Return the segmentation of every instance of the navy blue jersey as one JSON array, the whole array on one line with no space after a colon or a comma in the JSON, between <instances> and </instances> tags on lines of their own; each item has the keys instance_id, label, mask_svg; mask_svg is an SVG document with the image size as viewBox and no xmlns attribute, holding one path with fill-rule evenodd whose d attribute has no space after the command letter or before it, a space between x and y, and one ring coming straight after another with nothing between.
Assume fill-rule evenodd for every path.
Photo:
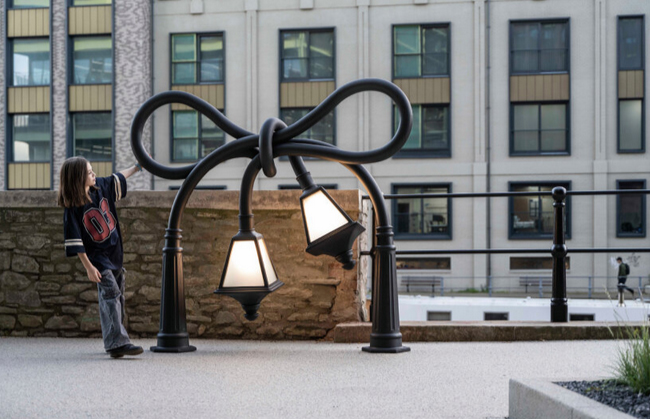
<instances>
[{"instance_id":1,"label":"navy blue jersey","mask_svg":"<svg viewBox=\"0 0 650 419\"><path fill-rule=\"evenodd\" d=\"M88 191L92 202L80 207L64 208L64 235L66 256L70 257L80 253L86 253L89 260L100 272L107 269L117 270L122 268L123 258L122 238L115 206L115 202L126 196L127 190L126 178L120 172L103 178L96 178L96 186L99 189Z\"/></svg>"}]
</instances>

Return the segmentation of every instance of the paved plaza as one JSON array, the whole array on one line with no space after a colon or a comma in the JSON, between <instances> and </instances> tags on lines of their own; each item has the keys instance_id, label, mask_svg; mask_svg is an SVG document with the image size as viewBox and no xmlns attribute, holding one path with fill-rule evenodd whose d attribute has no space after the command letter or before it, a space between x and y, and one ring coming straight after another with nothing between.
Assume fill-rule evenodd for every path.
<instances>
[{"instance_id":1,"label":"paved plaza","mask_svg":"<svg viewBox=\"0 0 650 419\"><path fill-rule=\"evenodd\" d=\"M339 344L320 342L279 342L191 340L198 350L192 353L178 354L151 353L148 349L142 356L113 360L103 353L101 339L23 338L0 338L0 418L329 418L505 418L508 414L508 382L510 378L551 378L556 380L609 377L619 343L615 341L573 341L497 343L410 343L411 352L396 355L370 354L361 351L362 344ZM141 339L133 342L148 348L156 342L152 339Z\"/></svg>"}]
</instances>

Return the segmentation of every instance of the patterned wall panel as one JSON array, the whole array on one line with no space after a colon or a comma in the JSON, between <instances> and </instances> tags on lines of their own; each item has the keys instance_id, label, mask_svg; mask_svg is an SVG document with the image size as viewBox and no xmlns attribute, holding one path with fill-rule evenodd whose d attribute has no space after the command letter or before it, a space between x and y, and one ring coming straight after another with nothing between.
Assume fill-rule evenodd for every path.
<instances>
[{"instance_id":1,"label":"patterned wall panel","mask_svg":"<svg viewBox=\"0 0 650 419\"><path fill-rule=\"evenodd\" d=\"M202 84L204 85L178 85L172 86L172 90L183 91L194 95L206 101L220 110L224 109L225 105L224 84L218 84L208 85ZM179 104L172 104L172 110L190 110L191 108L185 105Z\"/></svg>"},{"instance_id":2,"label":"patterned wall panel","mask_svg":"<svg viewBox=\"0 0 650 419\"><path fill-rule=\"evenodd\" d=\"M132 165L135 161L130 144L130 129L132 118L143 102L152 96L152 85L151 64L152 60L151 39L150 35L152 27L151 4L150 0L115 0L114 5L115 20L114 45L115 50L114 107L115 126L114 130L115 156L115 165L114 170L122 170ZM128 179L130 189L150 190L152 185L152 176L146 172L141 172ZM143 134L143 144L147 150L151 150L151 118L146 124Z\"/></svg>"},{"instance_id":3,"label":"patterned wall panel","mask_svg":"<svg viewBox=\"0 0 650 419\"><path fill-rule=\"evenodd\" d=\"M644 70L638 70L636 71L619 71L618 76L618 86L619 98L623 99L642 98L644 97Z\"/></svg>"},{"instance_id":4,"label":"patterned wall panel","mask_svg":"<svg viewBox=\"0 0 650 419\"><path fill-rule=\"evenodd\" d=\"M50 86L37 86L35 87L9 87L8 90L7 99L8 113L42 113L50 111Z\"/></svg>"},{"instance_id":5,"label":"patterned wall panel","mask_svg":"<svg viewBox=\"0 0 650 419\"><path fill-rule=\"evenodd\" d=\"M6 167L5 152L6 148L5 119L3 116L0 120L0 190L6 189ZM6 97L5 71L0 71L0 98L4 98L0 102L0 115L5 115ZM0 22L5 22L6 0L0 0ZM0 57L5 57L5 42L0 42Z\"/></svg>"},{"instance_id":6,"label":"patterned wall panel","mask_svg":"<svg viewBox=\"0 0 650 419\"><path fill-rule=\"evenodd\" d=\"M79 7L70 7L68 12L69 14L68 24L69 34L72 35L97 34L107 34L112 32L112 15L111 6L83 6Z\"/></svg>"},{"instance_id":7,"label":"patterned wall panel","mask_svg":"<svg viewBox=\"0 0 650 419\"><path fill-rule=\"evenodd\" d=\"M67 2L63 1L52 1L52 27L51 36L52 82L51 87L52 91L51 114L52 121L53 167L53 189L58 189L60 168L67 156L67 117L68 113L67 98L66 68L67 66L67 45L68 35L66 31L67 11Z\"/></svg>"},{"instance_id":8,"label":"patterned wall panel","mask_svg":"<svg viewBox=\"0 0 650 419\"><path fill-rule=\"evenodd\" d=\"M321 103L325 98L335 90L335 81L324 81L322 82L291 82L281 83L280 88L280 107L314 107Z\"/></svg>"},{"instance_id":9,"label":"patterned wall panel","mask_svg":"<svg viewBox=\"0 0 650 419\"><path fill-rule=\"evenodd\" d=\"M446 77L437 77L433 78L394 79L394 83L403 90L412 104L450 103L450 78Z\"/></svg>"},{"instance_id":10,"label":"patterned wall panel","mask_svg":"<svg viewBox=\"0 0 650 419\"><path fill-rule=\"evenodd\" d=\"M50 32L49 24L50 8L34 8L32 9L22 9L8 10L7 15L7 37L28 37L49 36Z\"/></svg>"}]
</instances>

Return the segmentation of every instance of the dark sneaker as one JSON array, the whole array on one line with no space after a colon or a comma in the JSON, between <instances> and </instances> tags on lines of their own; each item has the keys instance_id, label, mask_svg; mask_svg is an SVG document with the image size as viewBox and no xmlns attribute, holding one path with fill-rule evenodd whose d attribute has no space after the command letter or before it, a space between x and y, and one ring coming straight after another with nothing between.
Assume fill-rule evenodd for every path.
<instances>
[{"instance_id":1,"label":"dark sneaker","mask_svg":"<svg viewBox=\"0 0 650 419\"><path fill-rule=\"evenodd\" d=\"M138 355L143 353L143 348L129 343L129 344L116 348L107 351L111 358L120 358L126 355Z\"/></svg>"}]
</instances>

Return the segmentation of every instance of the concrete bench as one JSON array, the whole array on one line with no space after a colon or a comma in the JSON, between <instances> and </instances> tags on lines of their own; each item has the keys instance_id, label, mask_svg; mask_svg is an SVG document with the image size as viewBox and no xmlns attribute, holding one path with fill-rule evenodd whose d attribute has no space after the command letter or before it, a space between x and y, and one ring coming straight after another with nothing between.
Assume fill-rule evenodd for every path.
<instances>
[{"instance_id":1,"label":"concrete bench","mask_svg":"<svg viewBox=\"0 0 650 419\"><path fill-rule=\"evenodd\" d=\"M435 286L440 285L442 281L442 277L432 276L427 277L423 276L402 276L402 284L406 286L406 291L410 293L410 286L430 286L432 294L435 293Z\"/></svg>"}]
</instances>

